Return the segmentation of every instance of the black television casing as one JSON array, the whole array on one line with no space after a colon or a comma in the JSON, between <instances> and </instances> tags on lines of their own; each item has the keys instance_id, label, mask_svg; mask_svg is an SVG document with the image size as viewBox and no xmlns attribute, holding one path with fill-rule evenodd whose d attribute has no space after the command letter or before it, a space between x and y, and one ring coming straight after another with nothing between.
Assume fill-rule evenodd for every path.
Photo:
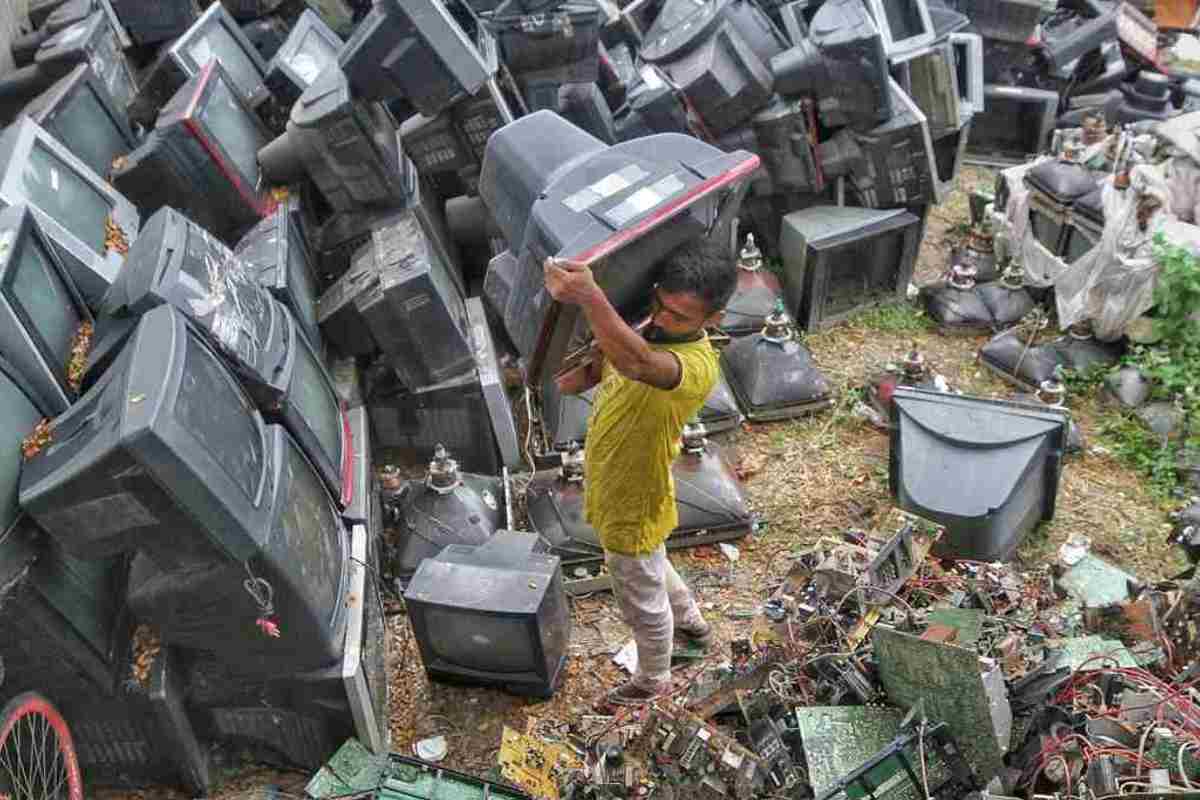
<instances>
[{"instance_id":1,"label":"black television casing","mask_svg":"<svg viewBox=\"0 0 1200 800\"><path fill-rule=\"evenodd\" d=\"M54 80L66 74L78 63L88 63L107 88L118 108L125 108L131 101L139 84L131 67L123 52L122 42L115 21L103 10L98 10L85 19L58 32L39 47L35 59L38 68Z\"/></svg>"},{"instance_id":2,"label":"black television casing","mask_svg":"<svg viewBox=\"0 0 1200 800\"><path fill-rule=\"evenodd\" d=\"M0 207L24 203L33 210L45 236L53 243L76 287L87 303L95 308L122 267L124 256L107 246L105 222L112 222L123 232L131 246L138 236L139 224L137 209L110 185L32 120L23 117L0 134ZM80 196L95 201L86 214L78 205L63 205ZM30 195L29 180L48 188L40 200ZM35 172L35 156L45 159Z\"/></svg>"},{"instance_id":3,"label":"black television casing","mask_svg":"<svg viewBox=\"0 0 1200 800\"><path fill-rule=\"evenodd\" d=\"M994 400L898 387L893 397L889 479L892 496L901 507L947 527L945 534L934 546L935 555L989 562L1009 559L1024 538L1039 522L1053 518L1069 424L1068 412L1040 405Z\"/></svg>"},{"instance_id":4,"label":"black television casing","mask_svg":"<svg viewBox=\"0 0 1200 800\"><path fill-rule=\"evenodd\" d=\"M220 353L267 418L284 423L315 465L333 493L345 505L354 491L348 480L352 458L349 436L339 400L324 365L286 308L255 282L226 247L174 210L164 207L147 223L146 234L132 250L119 280L104 300L107 315L136 316L160 305L172 305L192 321ZM301 405L309 399L325 405L316 415L336 409L336 416L316 423Z\"/></svg>"},{"instance_id":5,"label":"black television casing","mask_svg":"<svg viewBox=\"0 0 1200 800\"><path fill-rule=\"evenodd\" d=\"M426 672L431 679L501 686L510 692L551 697L562 675L571 625L558 557L533 553L536 535L499 530L486 544L474 547L451 544L436 557L422 562L404 595ZM456 660L438 647L465 646L470 653ZM487 636L490 626L507 634ZM509 663L489 669L487 663L498 664L507 656Z\"/></svg>"},{"instance_id":6,"label":"black television casing","mask_svg":"<svg viewBox=\"0 0 1200 800\"><path fill-rule=\"evenodd\" d=\"M344 597L350 559L350 539L338 510L308 459L280 425L267 425L266 438L271 454L273 495L266 499L269 520L254 553L242 562L221 559L167 570L145 555L135 556L130 572L127 602L136 618L154 623L169 644L220 653L251 670L302 670L329 666L340 658L348 612ZM268 615L242 584L252 575L270 583L274 615L284 634L277 638L265 635L256 621Z\"/></svg>"},{"instance_id":7,"label":"black television casing","mask_svg":"<svg viewBox=\"0 0 1200 800\"><path fill-rule=\"evenodd\" d=\"M788 312L806 330L816 330L836 323L869 305L904 300L913 271L920 240L921 219L901 209L883 210L828 206L815 206L785 215L780 247L784 260L784 289Z\"/></svg>"},{"instance_id":8,"label":"black television casing","mask_svg":"<svg viewBox=\"0 0 1200 800\"><path fill-rule=\"evenodd\" d=\"M241 561L254 557L268 535L276 470L265 423L235 378L175 309L167 305L146 313L120 356L85 396L52 422L53 441L35 457L25 462L21 478L21 505L70 555L94 560L139 548L166 569L225 560Z\"/></svg>"},{"instance_id":9,"label":"black television casing","mask_svg":"<svg viewBox=\"0 0 1200 800\"><path fill-rule=\"evenodd\" d=\"M134 149L135 139L123 109L117 106L107 88L87 64L79 64L70 73L25 107L23 113L31 118L75 155L98 175L107 176L112 168L114 160Z\"/></svg>"},{"instance_id":10,"label":"black television casing","mask_svg":"<svg viewBox=\"0 0 1200 800\"><path fill-rule=\"evenodd\" d=\"M68 375L73 345L82 325L92 322L92 316L61 262L52 244L44 235L32 212L26 206L16 205L0 211L0 354L23 376L24 384L40 406L53 414L63 413L78 396L77 387L73 386ZM35 313L24 305L15 285L18 267L26 264L20 260L29 252L40 265L41 284L29 284L30 291L52 293L67 309L68 321L74 330L59 331L59 342L50 342L38 327L47 317L40 312ZM55 344L62 352L55 354Z\"/></svg>"},{"instance_id":11,"label":"black television casing","mask_svg":"<svg viewBox=\"0 0 1200 800\"><path fill-rule=\"evenodd\" d=\"M109 0L127 31L136 44L145 45L168 41L183 34L196 21L200 14L199 6L197 0L156 0L150 4L143 0Z\"/></svg>"}]
</instances>

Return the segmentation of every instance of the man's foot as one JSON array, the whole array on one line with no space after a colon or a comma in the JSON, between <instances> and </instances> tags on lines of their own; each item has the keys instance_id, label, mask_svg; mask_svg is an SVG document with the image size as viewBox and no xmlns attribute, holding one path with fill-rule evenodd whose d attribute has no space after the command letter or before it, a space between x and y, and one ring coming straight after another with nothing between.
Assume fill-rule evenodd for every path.
<instances>
[{"instance_id":1,"label":"man's foot","mask_svg":"<svg viewBox=\"0 0 1200 800\"><path fill-rule=\"evenodd\" d=\"M677 626L675 630L676 635L684 638L694 644L702 647L707 648L712 641L713 633L712 625L705 620L701 619L699 623Z\"/></svg>"},{"instance_id":2,"label":"man's foot","mask_svg":"<svg viewBox=\"0 0 1200 800\"><path fill-rule=\"evenodd\" d=\"M638 706L652 702L670 691L671 685L669 681L665 681L652 688L647 688L631 681L629 681L609 692L606 699L609 704L623 706Z\"/></svg>"}]
</instances>

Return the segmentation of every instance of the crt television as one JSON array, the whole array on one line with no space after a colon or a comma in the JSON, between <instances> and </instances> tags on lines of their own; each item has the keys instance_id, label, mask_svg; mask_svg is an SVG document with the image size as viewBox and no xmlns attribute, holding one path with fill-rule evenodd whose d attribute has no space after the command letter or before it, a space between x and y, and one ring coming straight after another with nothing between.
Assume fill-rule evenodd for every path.
<instances>
[{"instance_id":1,"label":"crt television","mask_svg":"<svg viewBox=\"0 0 1200 800\"><path fill-rule=\"evenodd\" d=\"M268 64L265 79L266 86L280 103L290 107L315 80L328 65L336 61L343 44L341 38L325 24L315 11L307 8L299 17L287 38Z\"/></svg>"},{"instance_id":2,"label":"crt television","mask_svg":"<svg viewBox=\"0 0 1200 800\"><path fill-rule=\"evenodd\" d=\"M266 426L266 441L271 453L271 496L266 498L267 522L252 556L242 561L222 559L170 569L145 556L136 556L131 567L127 600L136 619L154 622L168 643L226 654L250 670L273 669L300 670L329 666L340 659L349 607L344 598L350 555L348 532L334 503L310 462L280 425ZM256 621L266 613L259 604L269 598L283 635L277 638L265 636ZM254 592L242 586L252 575L257 583Z\"/></svg>"},{"instance_id":3,"label":"crt television","mask_svg":"<svg viewBox=\"0 0 1200 800\"><path fill-rule=\"evenodd\" d=\"M478 546L450 545L437 556L422 562L405 592L405 601L427 675L436 680L496 685L515 693L551 697L562 675L571 624L558 557L531 552L538 540L537 535L500 530L487 543Z\"/></svg>"},{"instance_id":4,"label":"crt television","mask_svg":"<svg viewBox=\"0 0 1200 800\"><path fill-rule=\"evenodd\" d=\"M175 309L165 305L146 314L116 361L81 399L51 423L52 442L23 465L20 504L66 552L80 558L101 558L139 548L166 569L224 559L243 561L255 557L268 536L276 470L267 426L232 374Z\"/></svg>"},{"instance_id":5,"label":"crt television","mask_svg":"<svg viewBox=\"0 0 1200 800\"><path fill-rule=\"evenodd\" d=\"M108 176L115 159L133 150L135 139L123 109L117 106L107 88L87 64L80 64L48 90L26 106L23 113L30 117L99 176Z\"/></svg>"},{"instance_id":6,"label":"crt television","mask_svg":"<svg viewBox=\"0 0 1200 800\"><path fill-rule=\"evenodd\" d=\"M32 519L21 511L18 501L19 477L23 460L21 441L44 414L18 371L0 356L0 414L6 422L0 435L0 659L5 667L5 680L0 696L11 697L25 691L47 692L59 697L67 693L95 694L111 690L113 643L124 569L120 561L83 562L68 556L42 533Z\"/></svg>"},{"instance_id":7,"label":"crt television","mask_svg":"<svg viewBox=\"0 0 1200 800\"><path fill-rule=\"evenodd\" d=\"M159 110L188 79L195 76L214 59L219 61L236 90L237 95L252 108L256 108L270 97L263 82L267 63L241 30L237 23L220 2L213 2L203 14L181 35L161 50L157 58L145 71L137 93L128 107L131 120L148 127L152 125Z\"/></svg>"},{"instance_id":8,"label":"crt television","mask_svg":"<svg viewBox=\"0 0 1200 800\"><path fill-rule=\"evenodd\" d=\"M269 139L269 133L240 98L228 74L220 64L210 62L198 75L188 81L162 110L156 124L160 146L167 149L165 155L176 165L175 174L185 182L191 199L186 210L197 207L220 210L209 214L214 233L231 243L273 209L274 202L263 184L257 161L257 152ZM148 175L151 181L158 176Z\"/></svg>"},{"instance_id":9,"label":"crt television","mask_svg":"<svg viewBox=\"0 0 1200 800\"><path fill-rule=\"evenodd\" d=\"M174 210L165 207L148 222L145 233L132 249L120 279L105 298L106 311L113 316L136 316L159 305L172 305L193 321L225 358L267 417L285 424L343 504L350 502L353 489L348 479L354 457L340 400L319 356L285 307L254 281L228 249Z\"/></svg>"},{"instance_id":10,"label":"crt television","mask_svg":"<svg viewBox=\"0 0 1200 800\"><path fill-rule=\"evenodd\" d=\"M31 211L23 204L0 210L0 353L19 371L40 406L55 414L64 412L77 396L83 363L72 363L77 342L86 335L84 326L91 323L92 317L57 255Z\"/></svg>"},{"instance_id":11,"label":"crt television","mask_svg":"<svg viewBox=\"0 0 1200 800\"><path fill-rule=\"evenodd\" d=\"M234 254L241 262L243 268L290 310L314 349L321 351L321 339L318 325L316 304L318 296L317 280L308 249L296 219L282 204L241 239L234 248Z\"/></svg>"},{"instance_id":12,"label":"crt television","mask_svg":"<svg viewBox=\"0 0 1200 800\"><path fill-rule=\"evenodd\" d=\"M815 206L786 215L783 220L780 244L784 262L784 288L788 312L806 329L814 330L836 323L866 306L904 299L913 271L920 240L921 219L901 209L884 210L831 206Z\"/></svg>"},{"instance_id":13,"label":"crt television","mask_svg":"<svg viewBox=\"0 0 1200 800\"><path fill-rule=\"evenodd\" d=\"M117 26L109 16L102 11L96 11L86 19L60 31L45 41L39 48L35 57L36 64L41 71L57 79L71 70L78 63L88 63L104 83L119 108L124 108L131 100L138 84L133 71L124 54Z\"/></svg>"},{"instance_id":14,"label":"crt television","mask_svg":"<svg viewBox=\"0 0 1200 800\"><path fill-rule=\"evenodd\" d=\"M54 245L80 293L90 305L97 304L117 274L124 260L123 248L135 242L139 227L137 210L99 175L32 120L23 118L7 129L0 139L0 207L26 203L34 212L46 236Z\"/></svg>"}]
</instances>

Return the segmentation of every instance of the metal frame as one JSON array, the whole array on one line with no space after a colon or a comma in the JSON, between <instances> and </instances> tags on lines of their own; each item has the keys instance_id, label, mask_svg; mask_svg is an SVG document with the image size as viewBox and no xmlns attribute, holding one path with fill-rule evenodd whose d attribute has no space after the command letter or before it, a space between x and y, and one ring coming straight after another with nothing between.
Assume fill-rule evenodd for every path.
<instances>
[{"instance_id":1,"label":"metal frame","mask_svg":"<svg viewBox=\"0 0 1200 800\"><path fill-rule=\"evenodd\" d=\"M868 8L882 36L887 57L892 61L902 61L919 54L920 50L933 44L935 40L934 26L925 0L867 0ZM886 5L901 2L911 2L916 10L924 29L922 33L899 40L895 39L887 18Z\"/></svg>"},{"instance_id":2,"label":"metal frame","mask_svg":"<svg viewBox=\"0 0 1200 800\"><path fill-rule=\"evenodd\" d=\"M961 101L968 106L971 113L982 112L985 108L983 42L982 37L978 34L958 32L950 34L949 41L953 49L956 64L961 64L960 59L965 59L968 82L964 87L960 81L958 88Z\"/></svg>"}]
</instances>

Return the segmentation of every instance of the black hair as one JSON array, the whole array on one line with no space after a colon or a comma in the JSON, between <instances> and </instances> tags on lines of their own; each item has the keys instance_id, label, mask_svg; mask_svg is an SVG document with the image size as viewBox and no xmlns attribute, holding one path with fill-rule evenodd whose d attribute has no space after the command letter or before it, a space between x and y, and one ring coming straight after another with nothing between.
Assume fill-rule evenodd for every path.
<instances>
[{"instance_id":1,"label":"black hair","mask_svg":"<svg viewBox=\"0 0 1200 800\"><path fill-rule=\"evenodd\" d=\"M737 270L730 249L707 237L699 237L684 244L671 251L663 261L660 269L659 286L664 293L692 292L703 300L711 313L724 309L736 290L737 282Z\"/></svg>"}]
</instances>

